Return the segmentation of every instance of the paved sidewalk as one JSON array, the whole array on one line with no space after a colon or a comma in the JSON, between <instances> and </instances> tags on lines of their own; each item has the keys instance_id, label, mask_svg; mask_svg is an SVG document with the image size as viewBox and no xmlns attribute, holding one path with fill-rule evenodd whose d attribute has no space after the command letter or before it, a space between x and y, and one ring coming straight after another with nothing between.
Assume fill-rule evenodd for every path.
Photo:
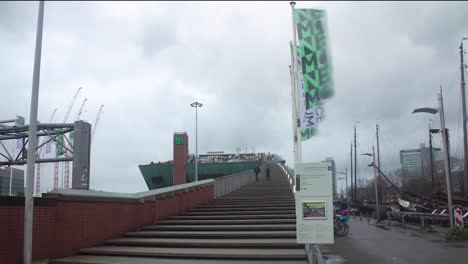
<instances>
[{"instance_id":1,"label":"paved sidewalk","mask_svg":"<svg viewBox=\"0 0 468 264\"><path fill-rule=\"evenodd\" d=\"M418 264L441 263L467 263L468 257L468 242L444 241L442 234L423 233L415 229L403 229L394 225L391 230L387 230L368 223L364 217L361 223L357 217L356 220L350 220L350 230L348 235L344 237L335 237L335 245L320 245L321 252L327 259L326 264L344 263L369 264L379 263L384 264Z\"/></svg>"}]
</instances>

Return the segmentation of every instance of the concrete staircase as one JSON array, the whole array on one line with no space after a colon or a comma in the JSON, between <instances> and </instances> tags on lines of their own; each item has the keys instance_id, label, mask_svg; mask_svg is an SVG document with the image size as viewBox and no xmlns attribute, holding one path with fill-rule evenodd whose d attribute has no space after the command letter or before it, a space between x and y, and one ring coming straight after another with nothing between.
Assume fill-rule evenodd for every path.
<instances>
[{"instance_id":1,"label":"concrete staircase","mask_svg":"<svg viewBox=\"0 0 468 264\"><path fill-rule=\"evenodd\" d=\"M147 226L136 232L127 232L123 238L106 240L103 246L82 249L79 255L50 261L57 264L94 263L104 264L117 263L121 264L136 263L161 263L165 264L188 263L290 263L306 263L306 256L303 245L296 244L294 198L289 186L285 177L276 166L271 166L271 181L266 181L262 177L260 182L247 185L237 190L217 199L211 203L203 205L177 216L159 222L155 225Z\"/></svg>"}]
</instances>

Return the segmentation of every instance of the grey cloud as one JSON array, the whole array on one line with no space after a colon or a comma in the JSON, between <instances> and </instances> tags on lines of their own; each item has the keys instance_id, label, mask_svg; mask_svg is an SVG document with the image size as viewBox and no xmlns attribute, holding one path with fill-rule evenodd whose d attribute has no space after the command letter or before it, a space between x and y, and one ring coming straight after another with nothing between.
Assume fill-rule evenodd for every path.
<instances>
[{"instance_id":1,"label":"grey cloud","mask_svg":"<svg viewBox=\"0 0 468 264\"><path fill-rule=\"evenodd\" d=\"M233 153L237 147L254 146L259 151L279 153L292 165L292 139L290 83L288 66L290 62L288 41L292 38L290 8L287 2L221 3L194 2L190 3L120 3L46 2L40 106L40 119L46 120L55 106L59 106L60 118L74 91L80 86L84 86L83 97L90 99L85 119L93 123L100 104L105 104L105 112L100 121L93 145L91 188L118 191L138 191L146 188L136 165L154 161L172 159L171 139L173 131L188 131L190 139L190 152L194 151L195 133L194 110L188 105L197 99L205 104L199 111L199 151L222 150ZM426 140L427 119L434 118L433 126L439 126L437 117L410 114L414 107L435 106L439 83L446 89L447 125L453 132L454 154L459 143L459 94L457 66L459 37L466 31L466 3L401 3L362 3L300 2L298 8L323 8L327 10L336 87L336 96L327 102L328 117L319 128L319 135L303 143L303 161L317 161L329 156L334 157L340 170L349 166L349 145L352 139L353 122L358 119L359 152L369 152L374 141L376 117L381 117L383 167L388 170L399 166L398 149L414 148ZM15 3L0 4L2 15L0 21L0 33L8 32L9 37L0 41L0 70L9 72L0 76L3 95L11 104L0 104L0 110L8 117L18 112L28 113L37 8L35 3ZM359 157L359 169L362 177L371 177L364 158ZM50 185L51 170L46 168L45 185Z\"/></svg>"}]
</instances>

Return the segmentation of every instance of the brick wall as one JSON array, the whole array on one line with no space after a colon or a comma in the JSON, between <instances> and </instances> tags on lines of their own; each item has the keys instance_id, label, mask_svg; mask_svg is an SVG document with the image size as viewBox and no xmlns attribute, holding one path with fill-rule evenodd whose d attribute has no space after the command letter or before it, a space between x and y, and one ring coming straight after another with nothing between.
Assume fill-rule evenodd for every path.
<instances>
[{"instance_id":1,"label":"brick wall","mask_svg":"<svg viewBox=\"0 0 468 264\"><path fill-rule=\"evenodd\" d=\"M121 236L126 232L137 230L143 225L147 225L180 213L201 204L211 201L214 195L214 186L208 186L185 192L176 192L173 196L169 196L152 201L145 201L144 203L126 202L64 201L60 199L45 198L35 198L33 233L33 260L37 260L70 256L78 253L81 248L96 246L102 244L104 240ZM24 199L17 197L0 200L0 264L22 264L23 254L24 206Z\"/></svg>"}]
</instances>

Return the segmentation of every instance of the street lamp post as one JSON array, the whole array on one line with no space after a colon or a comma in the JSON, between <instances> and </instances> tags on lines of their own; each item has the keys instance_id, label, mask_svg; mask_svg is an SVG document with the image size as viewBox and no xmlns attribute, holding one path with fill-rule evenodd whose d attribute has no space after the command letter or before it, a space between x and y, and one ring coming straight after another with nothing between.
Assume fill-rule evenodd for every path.
<instances>
[{"instance_id":1,"label":"street lamp post","mask_svg":"<svg viewBox=\"0 0 468 264\"><path fill-rule=\"evenodd\" d=\"M377 179L376 175L377 175L375 168L374 169L374 174L375 192L375 199L376 209L376 213L377 223L379 220L379 208L378 191ZM375 164L375 153L374 146L371 148L373 149L373 153L372 154L368 153L363 153L360 155L364 155L373 157L373 164Z\"/></svg>"},{"instance_id":2,"label":"street lamp post","mask_svg":"<svg viewBox=\"0 0 468 264\"><path fill-rule=\"evenodd\" d=\"M345 168L345 172L337 172L338 174L342 174L346 177L344 177L345 179L346 187L345 191L346 195L347 206L349 209L349 204L348 189L347 173L347 168ZM343 178L338 178L341 179Z\"/></svg>"},{"instance_id":3,"label":"street lamp post","mask_svg":"<svg viewBox=\"0 0 468 264\"><path fill-rule=\"evenodd\" d=\"M39 94L40 71L41 59L42 41L44 8L44 1L40 1L39 4L35 51L33 72L32 91L30 111L30 121L28 139L29 137L27 156L26 181L24 214L23 253L23 262L26 264L32 263L32 247L33 225L34 201L33 195L35 159L35 150L38 144L37 133L38 100Z\"/></svg>"},{"instance_id":4,"label":"street lamp post","mask_svg":"<svg viewBox=\"0 0 468 264\"><path fill-rule=\"evenodd\" d=\"M438 97L439 109L433 108L420 108L416 109L411 113L425 113L436 114L438 111L440 115L441 128L440 130L442 134L444 155L444 162L446 181L447 194L449 211L450 223L450 227L453 228L454 222L453 215L452 198L450 178L449 160L448 145L448 137L446 136L447 132L445 128L445 123L444 110L443 106L442 89Z\"/></svg>"},{"instance_id":5,"label":"street lamp post","mask_svg":"<svg viewBox=\"0 0 468 264\"><path fill-rule=\"evenodd\" d=\"M196 113L196 145L195 162L195 182L198 181L198 135L197 112L198 108L203 106L204 105L198 102L193 102L191 105L191 107L195 107Z\"/></svg>"}]
</instances>

